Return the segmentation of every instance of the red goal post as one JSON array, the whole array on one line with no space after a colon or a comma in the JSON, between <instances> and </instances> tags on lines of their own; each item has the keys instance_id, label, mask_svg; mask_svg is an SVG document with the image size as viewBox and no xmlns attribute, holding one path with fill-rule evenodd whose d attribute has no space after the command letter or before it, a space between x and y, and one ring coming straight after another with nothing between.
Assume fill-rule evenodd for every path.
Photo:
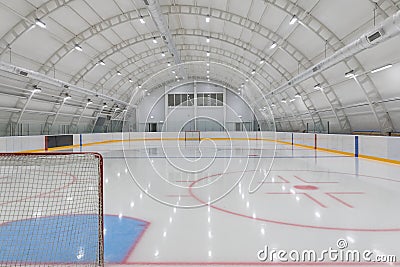
<instances>
[{"instance_id":1,"label":"red goal post","mask_svg":"<svg viewBox=\"0 0 400 267\"><path fill-rule=\"evenodd\" d=\"M200 131L194 130L190 130L192 131L185 131L184 134L185 132L184 138L185 142L190 141L196 141L200 142L201 140L201 138Z\"/></svg>"}]
</instances>

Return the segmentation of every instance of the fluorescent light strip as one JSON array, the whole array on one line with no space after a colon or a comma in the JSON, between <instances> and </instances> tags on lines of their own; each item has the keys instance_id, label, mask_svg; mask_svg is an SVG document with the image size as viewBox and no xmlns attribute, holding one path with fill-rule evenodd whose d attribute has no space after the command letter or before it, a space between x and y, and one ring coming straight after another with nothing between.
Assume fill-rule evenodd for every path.
<instances>
[{"instance_id":1,"label":"fluorescent light strip","mask_svg":"<svg viewBox=\"0 0 400 267\"><path fill-rule=\"evenodd\" d=\"M345 77L348 78L354 78L355 77L354 70L352 70L350 71L346 73L345 72Z\"/></svg>"},{"instance_id":2,"label":"fluorescent light strip","mask_svg":"<svg viewBox=\"0 0 400 267\"><path fill-rule=\"evenodd\" d=\"M35 19L35 24L42 28L46 28L46 23L45 23L41 20L38 18Z\"/></svg>"},{"instance_id":3,"label":"fluorescent light strip","mask_svg":"<svg viewBox=\"0 0 400 267\"><path fill-rule=\"evenodd\" d=\"M295 24L298 20L299 19L295 16L297 15L293 15L293 16L290 21L289 24L291 25Z\"/></svg>"},{"instance_id":4,"label":"fluorescent light strip","mask_svg":"<svg viewBox=\"0 0 400 267\"><path fill-rule=\"evenodd\" d=\"M82 47L78 44L75 44L74 49L75 47L75 50L82 52L83 51Z\"/></svg>"},{"instance_id":5,"label":"fluorescent light strip","mask_svg":"<svg viewBox=\"0 0 400 267\"><path fill-rule=\"evenodd\" d=\"M371 71L372 74L375 73L388 69L392 67L393 66L392 64L388 64L388 65L375 69Z\"/></svg>"}]
</instances>

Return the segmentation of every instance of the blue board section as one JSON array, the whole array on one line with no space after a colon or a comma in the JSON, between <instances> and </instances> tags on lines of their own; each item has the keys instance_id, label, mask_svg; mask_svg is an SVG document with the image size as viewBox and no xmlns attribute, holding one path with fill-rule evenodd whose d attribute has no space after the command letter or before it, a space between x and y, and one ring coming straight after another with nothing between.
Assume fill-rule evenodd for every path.
<instances>
[{"instance_id":1,"label":"blue board section","mask_svg":"<svg viewBox=\"0 0 400 267\"><path fill-rule=\"evenodd\" d=\"M67 263L73 264L77 263L92 262L96 261L98 250L98 228L89 226L97 225L98 219L97 215L71 215L69 216L59 216L38 218L11 222L0 225L0 265L7 262L16 264L33 263L64 264ZM124 260L146 228L148 223L130 218L111 216L104 216L104 224L106 229L105 238L105 249L104 253L105 261L118 263ZM73 236L78 237L78 241L70 242Z\"/></svg>"},{"instance_id":2,"label":"blue board section","mask_svg":"<svg viewBox=\"0 0 400 267\"><path fill-rule=\"evenodd\" d=\"M359 157L359 137L357 136L355 136L355 157L359 158L357 157Z\"/></svg>"}]
</instances>

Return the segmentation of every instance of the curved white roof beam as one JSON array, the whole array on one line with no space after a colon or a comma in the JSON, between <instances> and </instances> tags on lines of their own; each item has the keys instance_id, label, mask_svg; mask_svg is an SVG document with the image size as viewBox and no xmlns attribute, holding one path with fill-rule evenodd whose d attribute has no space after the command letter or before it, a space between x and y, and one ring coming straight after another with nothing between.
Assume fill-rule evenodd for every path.
<instances>
[{"instance_id":1,"label":"curved white roof beam","mask_svg":"<svg viewBox=\"0 0 400 267\"><path fill-rule=\"evenodd\" d=\"M99 31L119 24L131 19L138 15L137 11L132 12L128 12L111 18L101 22L97 25L93 25L86 33L77 35L80 39L85 38L85 37L90 38L89 36L95 34ZM241 18L240 16L221 10L215 10L211 9L211 14L216 13L216 17L223 19L226 17L233 18L239 18L232 20L237 21L242 27L247 26L251 28L256 32L261 33L260 31L263 27L255 22L253 22L245 18ZM197 15L197 13L189 13L194 11L189 8L181 8L184 6L180 5L181 6L174 6L174 10L168 10L172 8L169 6L163 6L163 9L167 9L172 15L174 12L183 13L193 14ZM337 114L337 109L332 107L332 110L340 122L344 122L342 128L346 129L349 124L347 123L348 121L344 114ZM65 54L69 52L69 48L65 48L65 45L52 56L49 59L53 58L58 61L63 57L61 53ZM335 97L329 98L324 94L329 103L336 106L339 104L341 106L340 102L335 93L333 91L329 93ZM53 68L51 67L46 67L46 63L42 66L49 71ZM281 47L286 51L285 47L285 43L282 43ZM200 7L200 13L203 12L204 7ZM279 7L278 2L273 4ZM267 29L270 33L273 37L274 34ZM56 62L52 62L52 64L56 64ZM287 14L288 12L286 9L285 11ZM287 51L292 50L288 48Z\"/></svg>"}]
</instances>

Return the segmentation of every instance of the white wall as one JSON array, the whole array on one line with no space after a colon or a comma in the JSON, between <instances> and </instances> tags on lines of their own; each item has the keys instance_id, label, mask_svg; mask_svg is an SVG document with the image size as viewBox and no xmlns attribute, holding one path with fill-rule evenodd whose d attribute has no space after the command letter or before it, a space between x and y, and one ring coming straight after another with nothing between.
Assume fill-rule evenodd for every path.
<instances>
[{"instance_id":1,"label":"white wall","mask_svg":"<svg viewBox=\"0 0 400 267\"><path fill-rule=\"evenodd\" d=\"M145 96L138 106L138 111L137 120L139 125L138 130L142 132L147 130L146 123L157 123L158 131L170 131L174 132L181 131L186 124L195 118L199 118L199 123L196 122L196 129L204 131L221 131L224 127L230 131L235 130L235 122L246 122L248 126L253 124L254 118L252 111L244 100L236 94L218 85L202 83L190 83L171 89L167 87L156 90ZM167 98L168 93L188 93L195 94L198 93L223 93L225 106L209 107L198 106L180 107L168 107ZM187 129L194 130L194 121L191 126L187 126ZM210 121L205 122L207 117Z\"/></svg>"},{"instance_id":2,"label":"white wall","mask_svg":"<svg viewBox=\"0 0 400 267\"><path fill-rule=\"evenodd\" d=\"M44 149L45 143L44 139L45 140L44 136L24 136L20 137L1 137L0 140L0 152L19 152L29 150L33 150Z\"/></svg>"}]
</instances>

